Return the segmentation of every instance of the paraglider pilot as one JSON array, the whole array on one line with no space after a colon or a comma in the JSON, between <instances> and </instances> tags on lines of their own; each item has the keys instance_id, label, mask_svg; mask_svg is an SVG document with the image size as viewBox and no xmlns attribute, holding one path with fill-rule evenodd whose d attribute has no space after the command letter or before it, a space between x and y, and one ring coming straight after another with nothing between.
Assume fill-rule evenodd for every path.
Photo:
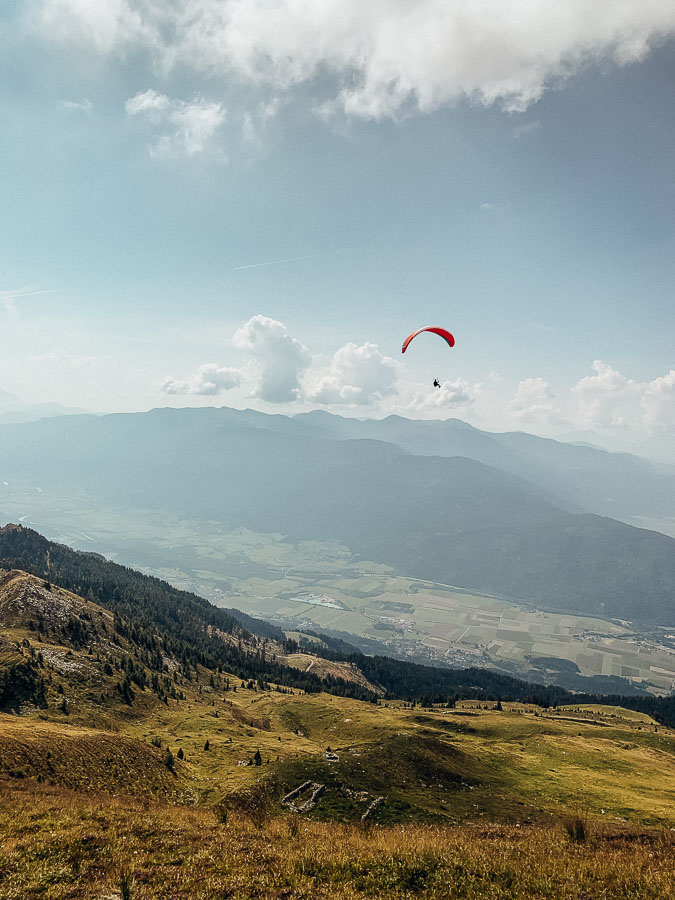
<instances>
[{"instance_id":1,"label":"paraglider pilot","mask_svg":"<svg viewBox=\"0 0 675 900\"><path fill-rule=\"evenodd\" d=\"M441 386L440 382L435 378L433 382L433 386L436 388L440 388Z\"/></svg>"}]
</instances>

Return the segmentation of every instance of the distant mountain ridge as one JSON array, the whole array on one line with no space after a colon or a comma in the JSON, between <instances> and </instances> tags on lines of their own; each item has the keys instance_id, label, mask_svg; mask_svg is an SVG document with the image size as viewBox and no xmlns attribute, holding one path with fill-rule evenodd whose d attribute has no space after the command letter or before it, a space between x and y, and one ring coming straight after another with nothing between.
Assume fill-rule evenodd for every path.
<instances>
[{"instance_id":1,"label":"distant mountain ridge","mask_svg":"<svg viewBox=\"0 0 675 900\"><path fill-rule=\"evenodd\" d=\"M363 420L345 418L318 411L293 417L308 433L345 439L376 439L393 443L417 455L446 456L465 456L522 477L550 491L569 504L576 504L585 511L621 519L633 524L631 520L638 516L672 518L675 524L675 478L662 467L627 453L612 452L587 445L566 443L521 432L492 433L480 430L459 419L437 420L410 420L394 415L381 420Z\"/></svg>"},{"instance_id":2,"label":"distant mountain ridge","mask_svg":"<svg viewBox=\"0 0 675 900\"><path fill-rule=\"evenodd\" d=\"M23 400L19 397L6 391L0 391L0 424L14 424L35 421L41 418L68 415L74 415L86 413L84 409L73 407L66 407L54 402L31 403Z\"/></svg>"},{"instance_id":3,"label":"distant mountain ridge","mask_svg":"<svg viewBox=\"0 0 675 900\"><path fill-rule=\"evenodd\" d=\"M126 507L162 508L181 516L288 535L292 539L338 539L365 558L388 563L402 573L532 602L539 606L668 625L675 621L675 540L582 510L579 503L505 470L462 456L417 455L394 442L350 437L363 429L409 432L413 425L404 420L375 425L318 414L293 419L246 411L207 408L154 410L148 413L60 418L0 429L0 478L65 491L77 488L123 512ZM558 455L600 453L603 461L614 454L559 445L552 449ZM475 430L463 423L451 428L473 440ZM508 461L517 457L515 448L503 452ZM518 449L521 437L509 441Z\"/></svg>"}]
</instances>

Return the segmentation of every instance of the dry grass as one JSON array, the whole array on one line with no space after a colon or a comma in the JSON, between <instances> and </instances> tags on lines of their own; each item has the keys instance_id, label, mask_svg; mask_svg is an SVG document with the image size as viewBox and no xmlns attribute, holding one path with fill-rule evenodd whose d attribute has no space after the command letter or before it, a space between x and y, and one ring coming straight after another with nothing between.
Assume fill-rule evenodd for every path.
<instances>
[{"instance_id":1,"label":"dry grass","mask_svg":"<svg viewBox=\"0 0 675 900\"><path fill-rule=\"evenodd\" d=\"M113 733L64 724L60 725L0 714L0 776L31 779L76 790L129 794L179 802L189 800L192 795L181 775L185 768L176 763L176 773L169 771L164 763L164 755L161 750L136 739Z\"/></svg>"},{"instance_id":2,"label":"dry grass","mask_svg":"<svg viewBox=\"0 0 675 900\"><path fill-rule=\"evenodd\" d=\"M195 898L354 898L358 897L541 898L566 900L670 898L675 877L675 840L671 832L650 830L594 830L584 844L571 844L562 825L543 827L472 825L449 827L414 825L367 829L276 817L260 828L240 815L229 815L226 825L212 811L95 795L81 795L53 787L0 780L0 898L132 898Z\"/></svg>"}]
</instances>

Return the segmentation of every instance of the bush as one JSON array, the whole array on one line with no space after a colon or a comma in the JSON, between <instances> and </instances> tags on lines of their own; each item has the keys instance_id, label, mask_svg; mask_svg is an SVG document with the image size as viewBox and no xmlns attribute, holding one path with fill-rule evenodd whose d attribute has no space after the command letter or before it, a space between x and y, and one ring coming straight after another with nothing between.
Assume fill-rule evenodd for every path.
<instances>
[{"instance_id":1,"label":"bush","mask_svg":"<svg viewBox=\"0 0 675 900\"><path fill-rule=\"evenodd\" d=\"M119 885L122 900L130 900L131 896L132 878L127 872L120 874Z\"/></svg>"},{"instance_id":2,"label":"bush","mask_svg":"<svg viewBox=\"0 0 675 900\"><path fill-rule=\"evenodd\" d=\"M246 817L257 828L262 829L267 825L273 814L273 809L281 794L281 788L275 778L256 783L248 788L228 794L224 804L229 811L238 813Z\"/></svg>"},{"instance_id":3,"label":"bush","mask_svg":"<svg viewBox=\"0 0 675 900\"><path fill-rule=\"evenodd\" d=\"M218 821L222 824L227 824L228 818L228 809L224 806L216 807L214 811Z\"/></svg>"},{"instance_id":4,"label":"bush","mask_svg":"<svg viewBox=\"0 0 675 900\"><path fill-rule=\"evenodd\" d=\"M575 816L564 821L564 826L570 840L574 843L584 843L588 835L588 824L585 817Z\"/></svg>"}]
</instances>

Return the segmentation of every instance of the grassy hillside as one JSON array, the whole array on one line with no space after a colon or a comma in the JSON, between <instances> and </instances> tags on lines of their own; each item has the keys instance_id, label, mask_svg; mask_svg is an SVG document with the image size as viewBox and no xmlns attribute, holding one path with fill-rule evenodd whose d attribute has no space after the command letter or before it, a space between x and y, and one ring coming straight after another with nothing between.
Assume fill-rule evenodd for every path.
<instances>
[{"instance_id":1,"label":"grassy hillside","mask_svg":"<svg viewBox=\"0 0 675 900\"><path fill-rule=\"evenodd\" d=\"M415 826L364 829L354 826L280 819L258 824L243 816L230 816L226 823L212 811L149 802L142 805L128 798L75 794L55 787L0 780L0 831L4 836L0 854L0 898L36 897L88 900L92 897L144 899L188 896L197 900L260 898L390 898L394 897L493 898L568 900L643 898L668 900L675 875L675 848L671 832L596 827L582 844L572 843L562 827L478 825L461 827Z\"/></svg>"},{"instance_id":2,"label":"grassy hillside","mask_svg":"<svg viewBox=\"0 0 675 900\"><path fill-rule=\"evenodd\" d=\"M117 632L111 611L25 573L10 572L0 580L0 675L28 662L44 691L25 696L0 720L0 897L90 898L229 897L427 897L667 898L674 877L675 733L644 715L613 706L577 705L546 709L532 704L465 699L452 708L381 700L376 703L240 678L228 670L189 664L165 652L159 692L133 638ZM313 809L298 810L311 791L306 790L292 809L281 798L309 781L324 788ZM330 667L335 663L305 654L293 654L296 663Z\"/></svg>"},{"instance_id":3,"label":"grassy hillside","mask_svg":"<svg viewBox=\"0 0 675 900\"><path fill-rule=\"evenodd\" d=\"M279 814L281 796L309 779L326 787L311 817L357 822L371 801L384 794L386 801L373 815L377 822L495 820L545 823L560 817L561 810L586 808L594 816L618 823L675 825L675 789L670 778L675 750L675 734L648 717L625 712L617 707L542 708L526 703L465 700L451 706L380 700L377 704L239 677L231 671L190 664L164 650L162 672L154 672L132 639L117 631L110 611L23 573L5 574L0 592L0 676L28 664L39 687L19 697L0 723L0 775L72 788L142 795L245 808L262 802ZM332 661L304 655L318 667L336 665ZM351 676L365 681L352 662Z\"/></svg>"},{"instance_id":4,"label":"grassy hillside","mask_svg":"<svg viewBox=\"0 0 675 900\"><path fill-rule=\"evenodd\" d=\"M7 898L40 890L47 896L90 897L93 890L106 890L106 896L156 897L188 896L196 898L229 897L390 897L394 896L556 898L605 897L668 897L674 874L672 837L666 834L598 831L581 846L570 844L562 830L503 827L444 829L423 826L366 831L348 826L271 822L260 829L243 819L224 824L210 812L154 805L142 809L121 798L101 806L96 797L89 800L46 788L30 793L32 814L20 811L26 800L25 787L4 788L1 826L9 838L0 895ZM49 840L37 842L30 830L36 816L50 832Z\"/></svg>"}]
</instances>

